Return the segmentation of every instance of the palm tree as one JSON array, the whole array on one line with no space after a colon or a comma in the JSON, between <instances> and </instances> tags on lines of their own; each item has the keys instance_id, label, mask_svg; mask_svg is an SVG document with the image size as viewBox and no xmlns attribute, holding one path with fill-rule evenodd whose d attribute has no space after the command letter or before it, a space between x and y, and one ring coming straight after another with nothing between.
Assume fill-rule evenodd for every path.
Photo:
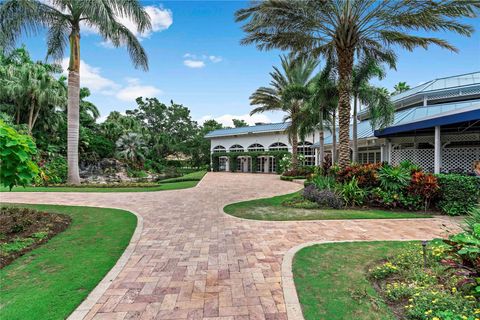
<instances>
[{"instance_id":1,"label":"palm tree","mask_svg":"<svg viewBox=\"0 0 480 320\"><path fill-rule=\"evenodd\" d=\"M352 162L357 163L358 161L358 132L357 128L358 118L358 102L360 102L369 109L372 108L383 108L388 112L384 114L386 120L392 118L393 108L389 109L384 106L378 106L378 102L384 102L385 100L381 99L377 99L376 94L379 93L376 88L368 84L373 77L378 77L381 81L385 76L385 70L374 60L367 57L367 58L360 60L358 64L354 66L353 70L352 79L353 109L352 138ZM382 113L377 115L382 116ZM376 115L376 113L371 113Z\"/></svg>"},{"instance_id":2,"label":"palm tree","mask_svg":"<svg viewBox=\"0 0 480 320\"><path fill-rule=\"evenodd\" d=\"M394 86L394 90L396 90L391 94L393 95L401 93L410 89L410 86L405 82L400 82Z\"/></svg>"},{"instance_id":3,"label":"palm tree","mask_svg":"<svg viewBox=\"0 0 480 320\"><path fill-rule=\"evenodd\" d=\"M131 162L134 166L138 166L139 162L143 161L145 158L145 154L147 150L145 143L141 136L137 133L130 132L125 134L120 137L116 144L118 151L118 156L126 160Z\"/></svg>"},{"instance_id":4,"label":"palm tree","mask_svg":"<svg viewBox=\"0 0 480 320\"><path fill-rule=\"evenodd\" d=\"M260 87L251 95L250 100L252 105L261 105L250 112L251 115L268 111L280 110L286 113L284 120L290 120L291 123L287 130L288 135L292 145L292 169L298 168L298 146L299 112L302 107L309 99L310 93L308 88L311 84L313 71L318 64L314 59L306 58L296 59L292 56L281 56L281 61L282 71L274 66L274 71L270 73L272 80L269 87Z\"/></svg>"},{"instance_id":5,"label":"palm tree","mask_svg":"<svg viewBox=\"0 0 480 320\"><path fill-rule=\"evenodd\" d=\"M325 66L314 78L311 82L310 91L311 89L311 96L306 106L302 109L299 117L300 127L300 136L305 136L318 130L319 134L319 157L322 162L324 158L324 131L327 129L331 130L331 114L336 108L338 104L338 92L335 80L332 64L330 61Z\"/></svg>"},{"instance_id":6,"label":"palm tree","mask_svg":"<svg viewBox=\"0 0 480 320\"><path fill-rule=\"evenodd\" d=\"M151 28L150 18L146 12L137 0L115 0L95 1L73 0L50 0L51 5L39 0L6 0L0 6L0 47L4 50L13 48L16 41L24 32L29 35L35 35L44 28L48 28L47 37L47 57L51 57L57 60L63 58L65 48L69 45L70 53L70 58L68 70L68 130L67 134L68 184L80 184L78 161L80 85L80 33L82 23L97 30L102 37L116 47L126 45L134 66L148 70L148 60L146 54L139 41L127 27L118 22L119 18L128 18L132 20L140 33Z\"/></svg>"},{"instance_id":7,"label":"palm tree","mask_svg":"<svg viewBox=\"0 0 480 320\"><path fill-rule=\"evenodd\" d=\"M16 105L16 109L17 125L23 117L27 124L28 132L31 136L34 127L42 110L51 106L55 109L57 107L62 108L66 102L66 92L57 79L53 77L53 73L61 71L59 66L44 64L39 62L35 63L26 61L21 65L11 64L1 71L2 77L1 84L3 89L1 90L0 97L11 101Z\"/></svg>"},{"instance_id":8,"label":"palm tree","mask_svg":"<svg viewBox=\"0 0 480 320\"><path fill-rule=\"evenodd\" d=\"M413 34L419 29L426 33L450 31L465 36L472 36L473 27L461 21L463 17L475 18L480 7L479 1L427 1L419 0L397 1L359 0L266 0L261 2L256 2L250 7L236 12L236 21L246 21L243 29L247 34L241 44L255 43L259 49L271 49L276 48L315 56L335 56L338 62L339 118L340 131L339 162L343 168L350 163L349 146L350 102L352 95L352 76L355 57L370 57L380 63L385 62L391 67L395 67L396 56L393 49L396 45L410 51L417 47L428 48L431 44L457 52L456 48L443 39Z\"/></svg>"}]
</instances>

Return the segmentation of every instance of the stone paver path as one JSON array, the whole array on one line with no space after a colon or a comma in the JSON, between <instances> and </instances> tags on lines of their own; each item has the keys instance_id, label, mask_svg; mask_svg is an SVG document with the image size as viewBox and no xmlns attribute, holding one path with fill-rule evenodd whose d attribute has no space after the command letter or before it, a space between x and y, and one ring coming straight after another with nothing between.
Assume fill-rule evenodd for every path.
<instances>
[{"instance_id":1,"label":"stone paver path","mask_svg":"<svg viewBox=\"0 0 480 320\"><path fill-rule=\"evenodd\" d=\"M264 175L220 173L208 173L197 187L183 190L137 193L6 193L0 194L2 202L35 203L77 205L120 208L136 212L143 217L143 230L134 250L127 263L87 315L87 319L216 319L230 320L263 319L287 319L285 302L281 285L281 267L283 254L290 248L303 242L325 240L370 240L429 239L443 234L445 227L454 228L456 224L447 218L400 220L368 220L273 222L243 220L224 214L222 209L227 203L294 192L301 187L297 184L281 181L276 175Z\"/></svg>"}]
</instances>

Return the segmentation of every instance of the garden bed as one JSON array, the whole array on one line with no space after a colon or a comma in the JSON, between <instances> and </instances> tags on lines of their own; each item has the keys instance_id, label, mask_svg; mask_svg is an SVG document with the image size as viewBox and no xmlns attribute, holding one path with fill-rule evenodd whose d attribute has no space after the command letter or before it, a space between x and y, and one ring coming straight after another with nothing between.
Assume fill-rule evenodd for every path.
<instances>
[{"instance_id":1,"label":"garden bed","mask_svg":"<svg viewBox=\"0 0 480 320\"><path fill-rule=\"evenodd\" d=\"M463 277L456 275L455 270L440 262L445 256L445 249L437 241L426 247L427 268L425 268L420 240L415 242L357 242L324 244L308 247L299 251L294 258L293 267L294 280L305 320L364 319L459 320L477 320L480 314L479 302L472 292L472 287L460 287Z\"/></svg>"},{"instance_id":2,"label":"garden bed","mask_svg":"<svg viewBox=\"0 0 480 320\"><path fill-rule=\"evenodd\" d=\"M317 203L302 198L300 192L268 198L251 200L227 205L224 209L226 213L234 216L247 219L280 221L291 220L323 220L346 219L391 219L414 218L431 218L431 214L422 212L413 212L398 210L399 211L367 208L349 208L333 209L320 207Z\"/></svg>"},{"instance_id":3,"label":"garden bed","mask_svg":"<svg viewBox=\"0 0 480 320\"><path fill-rule=\"evenodd\" d=\"M54 213L36 211L31 209L21 208L2 207L0 210L0 268L4 267L20 256L36 248L67 228L71 222L71 218L67 215Z\"/></svg>"},{"instance_id":4,"label":"garden bed","mask_svg":"<svg viewBox=\"0 0 480 320\"><path fill-rule=\"evenodd\" d=\"M69 227L45 243L19 257L10 264L0 270L0 291L1 319L66 319L71 313L87 296L96 287L98 283L115 264L126 248L135 229L136 223L136 216L126 211L113 209L70 206L38 205L20 205L23 207L70 217L71 222Z\"/></svg>"}]
</instances>

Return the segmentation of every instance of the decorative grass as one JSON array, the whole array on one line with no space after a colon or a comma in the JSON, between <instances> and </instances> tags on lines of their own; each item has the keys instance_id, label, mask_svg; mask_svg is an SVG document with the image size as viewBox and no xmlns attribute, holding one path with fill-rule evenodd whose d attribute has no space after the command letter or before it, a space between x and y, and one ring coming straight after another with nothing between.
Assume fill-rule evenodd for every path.
<instances>
[{"instance_id":1,"label":"decorative grass","mask_svg":"<svg viewBox=\"0 0 480 320\"><path fill-rule=\"evenodd\" d=\"M0 271L0 318L12 320L44 319L64 319L86 298L89 293L115 264L126 248L135 229L137 220L135 215L127 211L112 209L69 206L37 205L16 205L50 212L67 214L72 218L72 222L66 230L52 238L48 242L20 257Z\"/></svg>"},{"instance_id":2,"label":"decorative grass","mask_svg":"<svg viewBox=\"0 0 480 320\"><path fill-rule=\"evenodd\" d=\"M270 198L259 199L231 204L226 206L224 209L225 212L231 215L242 218L256 220L270 220L274 221L297 220L323 220L346 219L393 219L416 218L429 218L432 216L424 213L406 212L399 212L376 209L325 209L321 208L315 209L305 209L288 207L281 205L284 201L289 200L299 195L299 192L278 196Z\"/></svg>"}]
</instances>

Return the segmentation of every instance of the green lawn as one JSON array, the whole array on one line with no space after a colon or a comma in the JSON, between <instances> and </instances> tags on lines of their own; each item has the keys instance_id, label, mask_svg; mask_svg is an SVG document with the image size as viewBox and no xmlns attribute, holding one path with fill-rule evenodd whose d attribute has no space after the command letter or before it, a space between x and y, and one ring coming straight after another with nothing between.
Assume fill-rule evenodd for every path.
<instances>
[{"instance_id":1,"label":"green lawn","mask_svg":"<svg viewBox=\"0 0 480 320\"><path fill-rule=\"evenodd\" d=\"M11 192L140 192L159 191L181 189L190 188L196 186L198 183L206 173L206 171L199 171L193 173L187 174L182 177L162 180L158 186L146 187L119 187L115 188L99 187L57 187L53 186L47 187L14 187ZM0 187L0 192L9 192L9 189L5 187Z\"/></svg>"},{"instance_id":2,"label":"green lawn","mask_svg":"<svg viewBox=\"0 0 480 320\"><path fill-rule=\"evenodd\" d=\"M12 320L45 319L64 319L86 298L89 293L114 265L125 249L128 244L136 226L136 216L124 210L84 207L43 205L18 205L46 211L62 213L72 216L72 222L68 229L52 238L49 242L31 251L0 271L0 318Z\"/></svg>"},{"instance_id":3,"label":"green lawn","mask_svg":"<svg viewBox=\"0 0 480 320\"><path fill-rule=\"evenodd\" d=\"M366 271L371 264L393 254L400 249L406 247L410 243L397 241L399 242L360 242L336 243L316 245L302 249L294 256L293 267L294 280L305 320L341 320L345 319L368 320L391 320L396 319L378 294L366 278Z\"/></svg>"},{"instance_id":4,"label":"green lawn","mask_svg":"<svg viewBox=\"0 0 480 320\"><path fill-rule=\"evenodd\" d=\"M291 194L262 199L259 199L231 204L225 207L224 211L229 214L237 217L256 220L271 220L275 221L294 220L321 220L344 219L383 219L406 218L428 218L432 216L423 213L405 212L397 212L378 209L359 210L345 209L301 209L282 206L282 202L292 198L298 196L298 192Z\"/></svg>"}]
</instances>

